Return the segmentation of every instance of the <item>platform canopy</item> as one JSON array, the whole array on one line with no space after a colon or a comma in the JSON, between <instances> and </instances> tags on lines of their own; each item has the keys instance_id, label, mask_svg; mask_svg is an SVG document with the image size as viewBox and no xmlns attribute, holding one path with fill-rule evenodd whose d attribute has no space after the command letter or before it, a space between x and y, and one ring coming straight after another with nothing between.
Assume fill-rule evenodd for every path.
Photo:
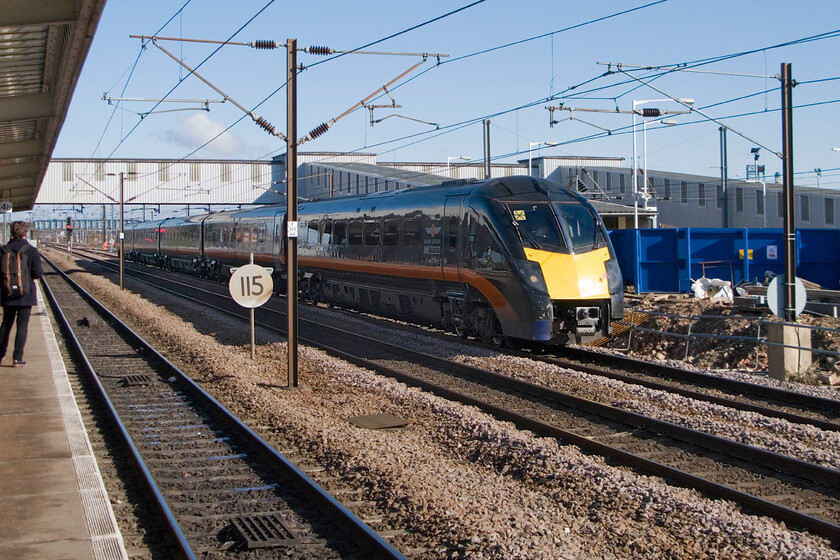
<instances>
[{"instance_id":1,"label":"platform canopy","mask_svg":"<svg viewBox=\"0 0 840 560\"><path fill-rule=\"evenodd\" d=\"M36 198L104 6L106 0L2 0L0 7L0 201L5 209L20 211L31 209Z\"/></svg>"}]
</instances>

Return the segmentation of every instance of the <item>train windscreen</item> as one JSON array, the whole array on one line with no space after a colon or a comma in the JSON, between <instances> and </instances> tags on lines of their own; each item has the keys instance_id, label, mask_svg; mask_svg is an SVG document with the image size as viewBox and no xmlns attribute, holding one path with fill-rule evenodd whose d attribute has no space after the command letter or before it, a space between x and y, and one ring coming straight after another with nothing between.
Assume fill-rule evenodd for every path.
<instances>
[{"instance_id":1,"label":"train windscreen","mask_svg":"<svg viewBox=\"0 0 840 560\"><path fill-rule=\"evenodd\" d=\"M554 212L548 203L511 203L507 205L524 245L529 245L540 250L559 252L568 252L569 249Z\"/></svg>"},{"instance_id":2,"label":"train windscreen","mask_svg":"<svg viewBox=\"0 0 840 560\"><path fill-rule=\"evenodd\" d=\"M553 203L568 234L573 251L582 252L606 246L607 242L604 232L596 216L589 207L579 203Z\"/></svg>"}]
</instances>

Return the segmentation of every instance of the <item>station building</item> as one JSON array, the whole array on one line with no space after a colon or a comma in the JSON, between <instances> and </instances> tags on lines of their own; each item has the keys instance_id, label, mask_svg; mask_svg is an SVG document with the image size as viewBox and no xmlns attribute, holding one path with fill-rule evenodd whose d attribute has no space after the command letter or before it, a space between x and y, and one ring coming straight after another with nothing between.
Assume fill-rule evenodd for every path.
<instances>
[{"instance_id":1,"label":"station building","mask_svg":"<svg viewBox=\"0 0 840 560\"><path fill-rule=\"evenodd\" d=\"M267 160L228 160L53 159L49 165L36 202L40 205L59 205L60 212L35 214L36 227L52 228L68 214L75 220L99 221L113 218L113 209L123 200L127 221L151 219L158 215L193 214L254 205L285 203L286 154ZM729 179L724 190L720 178L647 170L647 185L639 169L634 197L633 170L623 166L623 158L598 157L542 156L530 159L532 176L544 177L576 190L591 200L610 229L665 227L762 228L781 228L783 224L782 184ZM312 152L298 154L298 193L300 201L360 195L440 184L446 181L484 179L485 164L469 162L378 162L375 153ZM797 228L837 228L840 190L796 187L795 195L795 218ZM528 174L529 159L514 163L490 165L492 178Z\"/></svg>"}]
</instances>

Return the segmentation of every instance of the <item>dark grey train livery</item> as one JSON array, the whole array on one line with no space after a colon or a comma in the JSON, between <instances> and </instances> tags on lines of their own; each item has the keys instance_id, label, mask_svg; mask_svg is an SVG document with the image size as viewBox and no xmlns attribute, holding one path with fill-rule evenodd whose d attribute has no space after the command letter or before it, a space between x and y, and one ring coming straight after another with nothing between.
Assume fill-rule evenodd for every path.
<instances>
[{"instance_id":1,"label":"dark grey train livery","mask_svg":"<svg viewBox=\"0 0 840 560\"><path fill-rule=\"evenodd\" d=\"M611 320L623 318L623 280L605 228L593 206L577 193L549 181L528 177L514 177L474 182L462 182L299 204L298 214L298 275L302 298L453 329L461 336L475 336L498 343L506 338L544 342L586 341L609 334ZM255 262L275 269L275 286L285 291L285 206L269 206L253 209L138 223L125 232L129 259L224 281L230 276L230 268L247 263L253 253Z\"/></svg>"}]
</instances>

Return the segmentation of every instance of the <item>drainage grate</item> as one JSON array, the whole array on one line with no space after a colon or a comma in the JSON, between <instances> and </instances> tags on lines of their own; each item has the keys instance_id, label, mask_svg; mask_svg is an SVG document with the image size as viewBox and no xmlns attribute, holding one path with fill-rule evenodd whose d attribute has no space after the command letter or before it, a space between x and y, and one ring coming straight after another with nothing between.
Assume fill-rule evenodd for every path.
<instances>
[{"instance_id":1,"label":"drainage grate","mask_svg":"<svg viewBox=\"0 0 840 560\"><path fill-rule=\"evenodd\" d=\"M121 382L124 386L138 386L151 384L152 382L150 375L146 374L133 374L122 377Z\"/></svg>"},{"instance_id":2,"label":"drainage grate","mask_svg":"<svg viewBox=\"0 0 840 560\"><path fill-rule=\"evenodd\" d=\"M294 546L303 541L288 527L279 514L272 513L233 517L231 521L234 530L243 541L248 549L284 546Z\"/></svg>"}]
</instances>

